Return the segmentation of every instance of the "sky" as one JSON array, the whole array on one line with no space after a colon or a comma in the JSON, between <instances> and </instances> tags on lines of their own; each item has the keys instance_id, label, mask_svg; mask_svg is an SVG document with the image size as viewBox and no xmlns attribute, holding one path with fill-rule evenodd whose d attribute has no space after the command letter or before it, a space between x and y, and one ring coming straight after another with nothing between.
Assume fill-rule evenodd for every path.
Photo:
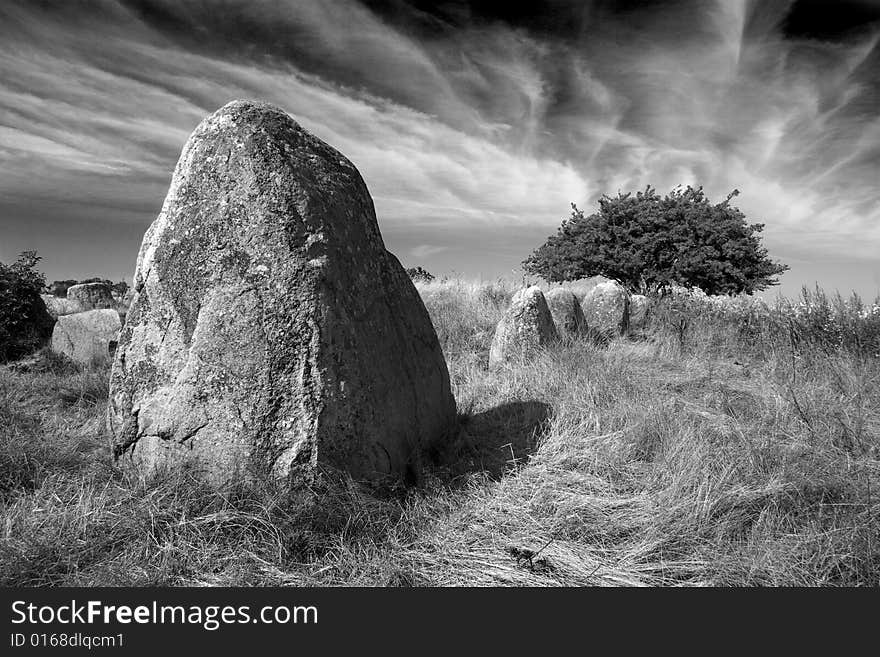
<instances>
[{"instance_id":1,"label":"sky","mask_svg":"<svg viewBox=\"0 0 880 657\"><path fill-rule=\"evenodd\" d=\"M569 216L571 202L592 213L600 196L654 187L664 193L679 185L702 185L713 201L739 189L735 203L751 222L765 223L764 242L772 258L791 265L777 290L790 295L813 283L873 298L880 288L880 0L624 0L551 0L530 3L528 11L504 0L431 2L408 0L0 0L0 261L8 262L25 249L37 249L47 278L131 278L140 241L162 204L176 160L190 133L204 117L234 98L262 99L276 104L355 163L370 189L386 245L405 265L468 278L520 277L520 263Z\"/></svg>"}]
</instances>

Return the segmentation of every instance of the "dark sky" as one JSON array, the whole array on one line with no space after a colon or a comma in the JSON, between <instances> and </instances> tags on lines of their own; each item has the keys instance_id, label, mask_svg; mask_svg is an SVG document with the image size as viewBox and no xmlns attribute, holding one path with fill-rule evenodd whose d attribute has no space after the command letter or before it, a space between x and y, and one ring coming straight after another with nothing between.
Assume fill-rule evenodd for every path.
<instances>
[{"instance_id":1,"label":"dark sky","mask_svg":"<svg viewBox=\"0 0 880 657\"><path fill-rule=\"evenodd\" d=\"M386 244L408 265L421 265L433 272L488 277L507 275L567 216L571 201L590 211L602 193L699 183L718 201L734 188L742 191L736 202L751 220L766 223L765 242L773 256L793 266L783 279L785 293L814 282L873 297L880 289L880 0L760 0L549 1L532 3L399 0L58 0L1 0L0 5L0 261L7 262L23 249L38 249L49 279L96 275L130 279L142 234L160 209L176 159L190 132L204 116L233 98L260 98L280 105L313 132L346 154L360 169L373 195Z\"/></svg>"}]
</instances>

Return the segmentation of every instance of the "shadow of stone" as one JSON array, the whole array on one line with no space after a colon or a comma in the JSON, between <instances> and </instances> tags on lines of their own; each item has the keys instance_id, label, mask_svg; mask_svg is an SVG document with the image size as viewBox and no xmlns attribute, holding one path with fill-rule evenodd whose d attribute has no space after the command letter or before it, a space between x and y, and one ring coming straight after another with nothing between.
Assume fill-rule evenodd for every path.
<instances>
[{"instance_id":1,"label":"shadow of stone","mask_svg":"<svg viewBox=\"0 0 880 657\"><path fill-rule=\"evenodd\" d=\"M506 403L486 411L462 417L458 437L441 453L435 456L435 464L442 472L441 477L451 482L468 474L482 472L495 480L499 479L507 472L524 464L536 449L538 441L545 429L552 410L549 404L536 401Z\"/></svg>"}]
</instances>

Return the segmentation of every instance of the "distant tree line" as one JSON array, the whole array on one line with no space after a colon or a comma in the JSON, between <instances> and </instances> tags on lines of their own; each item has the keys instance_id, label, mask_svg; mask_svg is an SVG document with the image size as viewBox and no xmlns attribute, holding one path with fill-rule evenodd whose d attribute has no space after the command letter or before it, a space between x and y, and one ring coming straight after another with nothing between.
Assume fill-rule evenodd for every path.
<instances>
[{"instance_id":1,"label":"distant tree line","mask_svg":"<svg viewBox=\"0 0 880 657\"><path fill-rule=\"evenodd\" d=\"M124 281L114 282L108 279L97 277L82 279L83 280L70 279L54 281L45 288L47 293L57 297L66 297L68 289L73 286L79 284L100 282L105 284L114 292L120 295L124 295L129 288L128 283Z\"/></svg>"}]
</instances>

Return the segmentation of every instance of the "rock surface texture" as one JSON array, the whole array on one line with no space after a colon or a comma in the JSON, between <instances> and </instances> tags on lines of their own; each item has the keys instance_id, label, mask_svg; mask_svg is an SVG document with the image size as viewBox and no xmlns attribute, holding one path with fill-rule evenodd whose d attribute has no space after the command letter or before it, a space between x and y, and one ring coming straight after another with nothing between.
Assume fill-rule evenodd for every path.
<instances>
[{"instance_id":1,"label":"rock surface texture","mask_svg":"<svg viewBox=\"0 0 880 657\"><path fill-rule=\"evenodd\" d=\"M106 284L96 282L76 285L70 287L67 291L67 299L79 304L83 310L87 310L112 308L116 305L110 289Z\"/></svg>"},{"instance_id":2,"label":"rock surface texture","mask_svg":"<svg viewBox=\"0 0 880 657\"><path fill-rule=\"evenodd\" d=\"M489 359L489 368L495 368L509 362L524 362L534 358L537 353L558 339L558 333L543 293L537 286L531 286L516 293L508 310L497 326L490 348Z\"/></svg>"},{"instance_id":3,"label":"rock surface texture","mask_svg":"<svg viewBox=\"0 0 880 657\"><path fill-rule=\"evenodd\" d=\"M586 321L579 300L573 292L564 288L558 287L550 290L544 295L555 324L556 328L560 335L576 335L586 329Z\"/></svg>"},{"instance_id":4,"label":"rock surface texture","mask_svg":"<svg viewBox=\"0 0 880 657\"><path fill-rule=\"evenodd\" d=\"M627 295L626 291L616 283L612 281L603 281L586 293L582 301L582 308L587 324L591 331L608 336L624 333L628 331L629 313Z\"/></svg>"},{"instance_id":5,"label":"rock surface texture","mask_svg":"<svg viewBox=\"0 0 880 657\"><path fill-rule=\"evenodd\" d=\"M57 297L53 295L43 294L41 297L50 316L54 319L66 315L82 312L85 310L79 302L70 300L66 298Z\"/></svg>"},{"instance_id":6,"label":"rock surface texture","mask_svg":"<svg viewBox=\"0 0 880 657\"><path fill-rule=\"evenodd\" d=\"M630 296L629 317L629 325L630 329L639 328L644 328L648 319L648 314L650 306L650 302L647 296L638 294L634 294Z\"/></svg>"},{"instance_id":7,"label":"rock surface texture","mask_svg":"<svg viewBox=\"0 0 880 657\"><path fill-rule=\"evenodd\" d=\"M110 361L118 340L121 324L118 313L111 309L98 309L59 317L54 326L51 341L51 350L65 355L77 362L84 365L104 363Z\"/></svg>"},{"instance_id":8,"label":"rock surface texture","mask_svg":"<svg viewBox=\"0 0 880 657\"><path fill-rule=\"evenodd\" d=\"M203 120L184 147L161 212L144 236L134 276L134 294L113 366L108 420L116 456L146 470L187 462L216 484L267 476L301 482L323 465L345 470L357 479L408 479L426 449L445 439L455 427L456 413L445 360L425 306L399 262L385 250L368 190L355 167L340 153L304 130L282 110L260 103L236 100Z\"/></svg>"}]
</instances>

